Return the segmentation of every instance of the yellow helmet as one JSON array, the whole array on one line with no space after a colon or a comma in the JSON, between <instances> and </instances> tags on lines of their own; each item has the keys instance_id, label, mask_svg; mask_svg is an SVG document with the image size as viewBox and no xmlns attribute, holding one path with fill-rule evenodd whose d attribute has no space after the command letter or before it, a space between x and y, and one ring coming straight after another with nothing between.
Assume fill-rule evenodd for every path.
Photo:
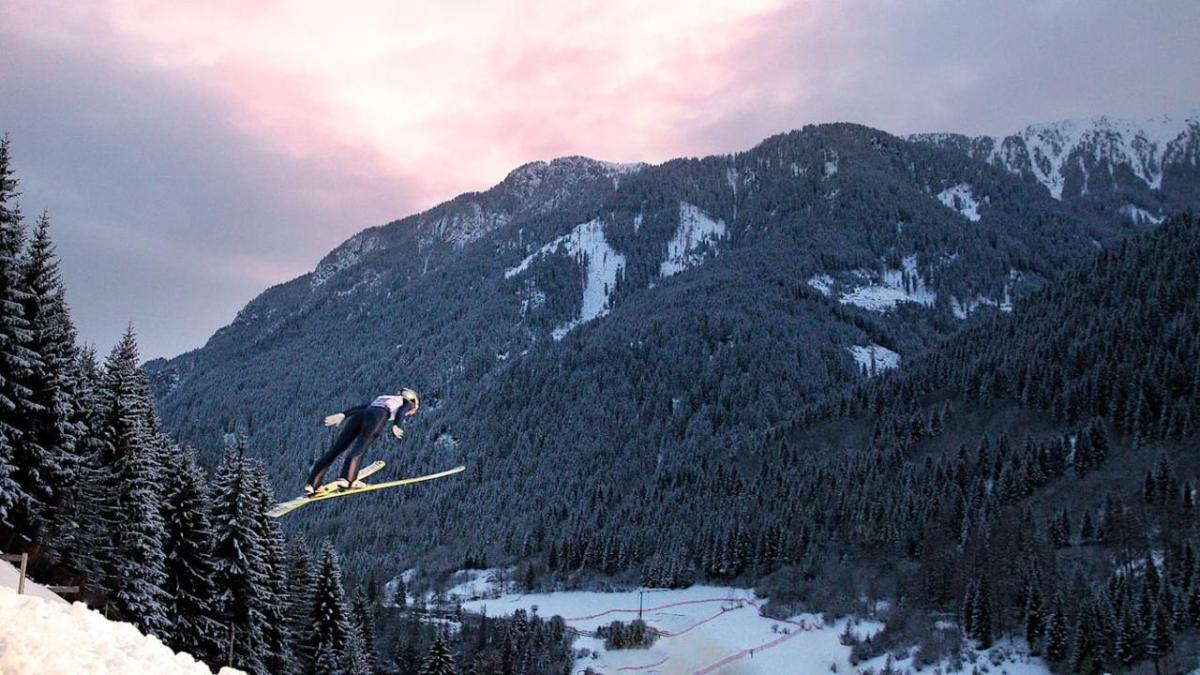
<instances>
[{"instance_id":1,"label":"yellow helmet","mask_svg":"<svg viewBox=\"0 0 1200 675\"><path fill-rule=\"evenodd\" d=\"M399 396L403 398L411 405L413 410L418 409L420 404L418 395L415 390L409 388L405 388L400 391Z\"/></svg>"}]
</instances>

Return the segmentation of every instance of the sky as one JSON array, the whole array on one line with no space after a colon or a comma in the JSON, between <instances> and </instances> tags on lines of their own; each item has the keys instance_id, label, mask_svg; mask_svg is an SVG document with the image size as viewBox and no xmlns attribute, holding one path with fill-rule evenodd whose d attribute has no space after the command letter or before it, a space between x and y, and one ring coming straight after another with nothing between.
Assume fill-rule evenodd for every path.
<instances>
[{"instance_id":1,"label":"sky","mask_svg":"<svg viewBox=\"0 0 1200 675\"><path fill-rule=\"evenodd\" d=\"M357 231L426 209L465 191L487 189L524 162L577 154L613 161L659 161L747 149L765 137L811 123L855 121L897 133L925 131L1006 134L1034 123L1104 114L1138 119L1200 107L1199 3L1192 0L1151 2L1046 0L1035 2L800 0L571 0L421 1L211 0L202 3L128 0L5 0L0 3L0 131L8 132L25 214L49 213L80 338L106 352L132 322L146 357L171 356L196 348L262 290L310 271L325 253Z\"/></svg>"}]
</instances>

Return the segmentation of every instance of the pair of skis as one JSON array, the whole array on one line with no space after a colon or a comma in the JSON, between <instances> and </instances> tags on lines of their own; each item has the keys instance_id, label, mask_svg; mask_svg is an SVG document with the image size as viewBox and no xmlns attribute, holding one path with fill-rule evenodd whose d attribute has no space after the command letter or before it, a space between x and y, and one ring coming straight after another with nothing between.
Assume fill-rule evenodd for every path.
<instances>
[{"instance_id":1,"label":"pair of skis","mask_svg":"<svg viewBox=\"0 0 1200 675\"><path fill-rule=\"evenodd\" d=\"M282 502L277 504L266 513L269 517L277 518L287 514L309 503L366 492L422 482L445 477L459 473L465 470L465 466L459 466L448 470L427 475L374 484L369 484L363 487L342 489L322 489L313 494ZM376 461L361 470L358 475L358 480L363 480L384 468L386 462Z\"/></svg>"}]
</instances>

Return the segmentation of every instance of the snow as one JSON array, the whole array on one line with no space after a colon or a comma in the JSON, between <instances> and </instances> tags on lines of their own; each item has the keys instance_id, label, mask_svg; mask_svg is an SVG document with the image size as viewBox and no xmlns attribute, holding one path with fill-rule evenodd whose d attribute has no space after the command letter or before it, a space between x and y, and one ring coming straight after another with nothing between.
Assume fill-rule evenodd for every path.
<instances>
[{"instance_id":1,"label":"snow","mask_svg":"<svg viewBox=\"0 0 1200 675\"><path fill-rule=\"evenodd\" d=\"M1068 160L1075 155L1078 161L1087 155L1098 163L1107 162L1110 167L1125 164L1151 189L1161 189L1164 164L1187 160L1188 154L1186 133L1200 126L1200 111L1191 111L1180 115L1167 115L1145 120L1128 120L1105 117L1069 120L1033 125L1016 134L990 138L992 150L986 160L1015 174L1028 167L1038 181L1046 187L1055 199L1062 199ZM913 139L938 143L939 135L915 135Z\"/></svg>"},{"instance_id":2,"label":"snow","mask_svg":"<svg viewBox=\"0 0 1200 675\"><path fill-rule=\"evenodd\" d=\"M34 582L27 575L25 581L24 594L41 598L52 603L67 604L66 600L41 585ZM0 587L17 590L20 578L19 566L0 562Z\"/></svg>"},{"instance_id":3,"label":"snow","mask_svg":"<svg viewBox=\"0 0 1200 675\"><path fill-rule=\"evenodd\" d=\"M612 593L579 591L528 595L505 595L495 599L463 603L464 610L492 615L507 615L518 609L536 609L541 617L562 616L571 630L581 635L574 646L595 653L596 657L584 656L575 663L573 673L590 667L601 673L635 670L649 674L678 673L737 673L745 675L827 673L835 663L839 672L854 672L848 661L851 648L841 645L839 639L845 620L825 625L819 616L808 614L781 621L760 616L759 609L764 601L748 589L698 586L677 590L647 590L643 598L643 619L662 634L650 649L605 651L603 641L592 636L595 629L616 620L628 621L638 618L639 592L633 591ZM852 630L866 637L882 629L882 624L863 620Z\"/></svg>"},{"instance_id":4,"label":"snow","mask_svg":"<svg viewBox=\"0 0 1200 675\"><path fill-rule=\"evenodd\" d=\"M609 299L619 276L625 266L625 257L614 250L605 239L602 221L598 218L578 225L569 233L555 239L524 259L521 263L505 272L505 278L511 278L525 272L532 263L551 253L560 252L575 256L586 267L583 285L583 299L580 314L577 318L554 329L551 333L555 340L560 340L571 330L583 323L607 314L609 310Z\"/></svg>"},{"instance_id":5,"label":"snow","mask_svg":"<svg viewBox=\"0 0 1200 675\"><path fill-rule=\"evenodd\" d=\"M882 275L869 270L857 270L851 273L874 282L860 286L842 294L840 298L840 303L854 305L872 311L885 312L892 309L899 303L908 302L920 304L930 307L936 303L936 294L925 287L924 281L918 271L915 256L908 256L903 261L903 269L887 268ZM814 280L820 283L819 277L812 277L808 282L810 286L814 286Z\"/></svg>"},{"instance_id":6,"label":"snow","mask_svg":"<svg viewBox=\"0 0 1200 675\"><path fill-rule=\"evenodd\" d=\"M832 288L835 282L833 278L826 274L819 274L810 278L806 283L826 297L832 297Z\"/></svg>"},{"instance_id":7,"label":"snow","mask_svg":"<svg viewBox=\"0 0 1200 675\"><path fill-rule=\"evenodd\" d=\"M448 600L470 601L498 597L505 585L504 578L512 575L512 569L488 569L484 570L465 570L457 573L454 579L457 583L446 591L446 596Z\"/></svg>"},{"instance_id":8,"label":"snow","mask_svg":"<svg viewBox=\"0 0 1200 675\"><path fill-rule=\"evenodd\" d=\"M830 150L825 153L824 168L824 178L830 178L838 173L838 153L834 150Z\"/></svg>"},{"instance_id":9,"label":"snow","mask_svg":"<svg viewBox=\"0 0 1200 675\"><path fill-rule=\"evenodd\" d=\"M937 199L946 206L958 212L972 222L978 222L981 217L978 212L979 203L974 197L971 185L964 183L960 183L952 187L945 189L937 195Z\"/></svg>"},{"instance_id":10,"label":"snow","mask_svg":"<svg viewBox=\"0 0 1200 675\"><path fill-rule=\"evenodd\" d=\"M847 347L860 369L865 369L869 377L890 369L898 368L902 357L897 353L879 345L873 343L865 346L853 346Z\"/></svg>"},{"instance_id":11,"label":"snow","mask_svg":"<svg viewBox=\"0 0 1200 675\"><path fill-rule=\"evenodd\" d=\"M20 673L24 675L46 675L62 673L94 673L99 675L138 672L166 675L211 675L211 669L186 654L175 653L154 637L143 635L131 624L109 621L81 603L68 604L48 600L35 595L20 595L8 588L0 588L0 616L4 617L3 628L0 632L0 673ZM242 672L223 667L221 674L232 675Z\"/></svg>"},{"instance_id":12,"label":"snow","mask_svg":"<svg viewBox=\"0 0 1200 675\"><path fill-rule=\"evenodd\" d=\"M719 240L726 236L727 227L723 220L715 220L696 206L680 201L679 222L672 239L668 243L667 258L661 263L660 276L665 278L681 272L702 262L705 249L715 249Z\"/></svg>"},{"instance_id":13,"label":"snow","mask_svg":"<svg viewBox=\"0 0 1200 675\"><path fill-rule=\"evenodd\" d=\"M1147 210L1132 204L1128 204L1120 209L1120 213L1136 224L1159 224L1165 219L1161 216L1156 216Z\"/></svg>"}]
</instances>

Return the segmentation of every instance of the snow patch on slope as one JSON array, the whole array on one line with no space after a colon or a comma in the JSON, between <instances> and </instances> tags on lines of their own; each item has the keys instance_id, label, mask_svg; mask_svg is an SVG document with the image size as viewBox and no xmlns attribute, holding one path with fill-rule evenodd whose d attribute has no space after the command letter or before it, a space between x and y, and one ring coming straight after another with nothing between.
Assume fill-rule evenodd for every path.
<instances>
[{"instance_id":1,"label":"snow patch on slope","mask_svg":"<svg viewBox=\"0 0 1200 675\"><path fill-rule=\"evenodd\" d=\"M1156 216L1146 209L1131 204L1127 204L1120 209L1120 213L1131 221L1136 224L1159 224L1165 219L1161 216Z\"/></svg>"},{"instance_id":2,"label":"snow patch on slope","mask_svg":"<svg viewBox=\"0 0 1200 675\"><path fill-rule=\"evenodd\" d=\"M665 278L679 273L702 262L706 250L715 248L720 239L726 236L727 226L722 219L714 220L699 208L685 202L680 202L679 223L672 238L668 243L667 257L660 265L660 276Z\"/></svg>"},{"instance_id":3,"label":"snow patch on slope","mask_svg":"<svg viewBox=\"0 0 1200 675\"><path fill-rule=\"evenodd\" d=\"M7 588L0 588L0 616L4 617L3 630L0 636L0 673L19 673L30 675L65 673L150 673L166 675L212 675L209 668L189 655L174 652L154 637L142 634L132 624L109 621L79 602L69 605L30 595L20 595ZM223 667L220 675L233 675L243 672Z\"/></svg>"},{"instance_id":4,"label":"snow patch on slope","mask_svg":"<svg viewBox=\"0 0 1200 675\"><path fill-rule=\"evenodd\" d=\"M554 329L551 333L555 340L560 340L578 325L607 314L609 310L609 299L619 276L625 266L625 257L614 250L605 239L602 221L598 218L576 226L571 232L552 241L525 258L521 263L505 272L505 278L511 278L525 272L532 263L549 254L559 252L574 256L585 268L583 284L583 299L580 313L577 318Z\"/></svg>"},{"instance_id":5,"label":"snow patch on slope","mask_svg":"<svg viewBox=\"0 0 1200 675\"><path fill-rule=\"evenodd\" d=\"M978 211L979 205L973 194L972 186L966 183L960 183L952 187L945 189L937 195L937 199L946 206L958 212L972 222L978 222L981 217Z\"/></svg>"},{"instance_id":6,"label":"snow patch on slope","mask_svg":"<svg viewBox=\"0 0 1200 675\"><path fill-rule=\"evenodd\" d=\"M856 270L851 273L868 282L841 295L839 301L843 304L849 304L873 311L885 312L891 310L899 303L910 302L932 307L936 301L936 293L928 289L917 268L916 256L910 256L903 259L903 269L886 268L882 274L869 270ZM821 283L819 275L809 279L808 283L815 288L814 281Z\"/></svg>"},{"instance_id":7,"label":"snow patch on slope","mask_svg":"<svg viewBox=\"0 0 1200 675\"><path fill-rule=\"evenodd\" d=\"M879 345L873 343L865 346L851 346L847 348L861 371L865 371L868 377L876 375L886 370L898 368L902 357L897 353Z\"/></svg>"}]
</instances>

